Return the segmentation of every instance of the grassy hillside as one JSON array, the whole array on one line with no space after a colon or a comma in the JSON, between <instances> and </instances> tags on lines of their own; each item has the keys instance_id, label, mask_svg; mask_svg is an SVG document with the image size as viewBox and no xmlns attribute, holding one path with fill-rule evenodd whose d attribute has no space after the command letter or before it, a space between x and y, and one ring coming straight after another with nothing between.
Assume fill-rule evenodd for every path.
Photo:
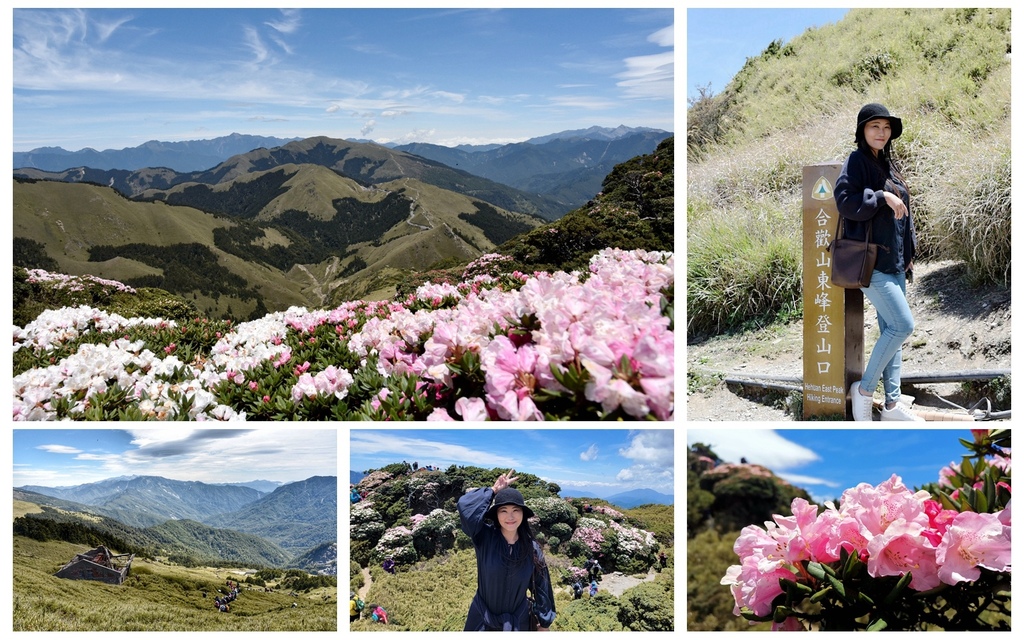
<instances>
[{"instance_id":1,"label":"grassy hillside","mask_svg":"<svg viewBox=\"0 0 1024 640\"><path fill-rule=\"evenodd\" d=\"M800 315L800 231L802 166L843 161L853 148L856 113L867 102L881 102L904 121L904 134L894 144L894 154L911 187L912 207L919 236L919 260L964 260L969 274L965 287L976 281L1010 285L1010 9L854 9L841 22L810 30L787 43L773 42L759 55L750 59L718 96L706 92L690 103L687 118L687 270L688 340Z\"/></svg>"},{"instance_id":2,"label":"grassy hillside","mask_svg":"<svg viewBox=\"0 0 1024 640\"><path fill-rule=\"evenodd\" d=\"M76 554L88 549L84 546L61 542L40 542L19 536L13 536L13 631L335 631L337 627L337 587L323 587L291 596L286 589L270 593L261 587L245 588L226 614L216 611L212 603L218 588L224 590L226 579L244 580L244 569L185 568L167 563L136 558L125 584L116 586L90 581L68 580L51 575Z\"/></svg>"},{"instance_id":3,"label":"grassy hillside","mask_svg":"<svg viewBox=\"0 0 1024 640\"><path fill-rule=\"evenodd\" d=\"M495 248L494 233L498 239L539 226L540 219L493 208L469 197L409 178L376 187L365 187L324 167L287 165L267 171L248 173L217 185L178 185L164 194L170 203L129 201L112 189L91 184L15 181L15 234L22 263L74 275L90 274L135 286L162 288L185 298L203 314L243 319L292 306L323 307L347 300L394 294L393 281L445 259L467 262Z\"/></svg>"}]
</instances>

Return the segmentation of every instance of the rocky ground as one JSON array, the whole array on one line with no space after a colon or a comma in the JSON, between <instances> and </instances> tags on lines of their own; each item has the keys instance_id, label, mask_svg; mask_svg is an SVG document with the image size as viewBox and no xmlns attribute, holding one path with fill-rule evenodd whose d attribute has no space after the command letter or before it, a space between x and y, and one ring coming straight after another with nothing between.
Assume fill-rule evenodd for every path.
<instances>
[{"instance_id":1,"label":"rocky ground","mask_svg":"<svg viewBox=\"0 0 1024 640\"><path fill-rule=\"evenodd\" d=\"M916 265L915 280L907 289L917 328L903 349L903 376L1011 369L1011 309L1009 288L991 286L973 287L964 283L962 264L948 261ZM800 387L800 381L773 381L777 378L802 377L802 321L741 335L720 336L687 346L687 386L686 421L794 421L802 418L793 415L785 386ZM982 401L973 415L978 416L987 396L993 412L1008 411L1010 406L1001 406L991 389L984 391L964 390L960 381L904 385L904 393L913 399L913 407L945 420L970 419L968 412L949 406L943 398L967 409ZM865 298L865 333L868 343L865 359L877 336L875 312ZM774 380L752 380L749 384L727 383L724 379L737 379L749 375L770 377ZM780 388L758 386L767 382Z\"/></svg>"}]
</instances>

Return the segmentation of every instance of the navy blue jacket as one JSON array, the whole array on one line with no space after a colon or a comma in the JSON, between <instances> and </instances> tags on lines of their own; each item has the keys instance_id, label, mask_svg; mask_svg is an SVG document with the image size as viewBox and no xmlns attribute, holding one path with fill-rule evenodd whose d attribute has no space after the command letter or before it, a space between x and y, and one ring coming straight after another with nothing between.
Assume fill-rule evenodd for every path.
<instances>
[{"instance_id":1,"label":"navy blue jacket","mask_svg":"<svg viewBox=\"0 0 1024 640\"><path fill-rule=\"evenodd\" d=\"M471 604L465 627L465 631L499 630L522 631L529 630L527 593L533 575L537 592L533 594L541 626L549 628L555 618L554 596L547 567L539 545L534 541L534 552L545 566L536 569L532 558L525 558L516 566L510 566L502 557L510 549L499 527L484 521L493 496L492 488L470 490L459 499L458 506L462 529L472 540L476 551L478 589Z\"/></svg>"},{"instance_id":2,"label":"navy blue jacket","mask_svg":"<svg viewBox=\"0 0 1024 640\"><path fill-rule=\"evenodd\" d=\"M883 273L896 274L904 272L908 264L912 263L916 250L916 236L907 189L901 182L882 168L877 161L858 150L854 150L844 163L834 190L834 196L839 214L847 219L843 236L861 240L866 237L869 224L871 228L871 242L878 244L879 248L875 269ZM884 193L887 179L892 180L908 210L908 215L897 221L892 210L886 203Z\"/></svg>"}]
</instances>

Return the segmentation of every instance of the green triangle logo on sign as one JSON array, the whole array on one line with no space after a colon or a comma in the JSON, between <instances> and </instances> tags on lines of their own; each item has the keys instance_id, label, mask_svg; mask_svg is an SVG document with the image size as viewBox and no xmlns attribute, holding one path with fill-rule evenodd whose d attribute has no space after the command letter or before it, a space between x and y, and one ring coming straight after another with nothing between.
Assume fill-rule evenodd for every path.
<instances>
[{"instance_id":1,"label":"green triangle logo on sign","mask_svg":"<svg viewBox=\"0 0 1024 640\"><path fill-rule=\"evenodd\" d=\"M826 178L822 175L815 183L811 190L811 197L816 200L827 200L832 198L833 192L832 186Z\"/></svg>"}]
</instances>

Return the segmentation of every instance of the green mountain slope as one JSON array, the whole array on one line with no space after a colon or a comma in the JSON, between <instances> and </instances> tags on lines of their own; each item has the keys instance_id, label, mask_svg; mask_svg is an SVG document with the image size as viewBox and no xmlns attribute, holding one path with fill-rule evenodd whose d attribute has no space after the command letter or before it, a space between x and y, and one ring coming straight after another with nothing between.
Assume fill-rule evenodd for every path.
<instances>
[{"instance_id":1,"label":"green mountain slope","mask_svg":"<svg viewBox=\"0 0 1024 640\"><path fill-rule=\"evenodd\" d=\"M139 287L156 287L180 295L208 315L229 314L240 319L295 305L319 307L358 297L388 297L409 272L421 272L436 262L448 259L468 262L496 247L494 242L541 224L538 218L497 209L479 200L408 178L368 187L317 165L286 165L266 171L249 173L218 185L180 185L162 194L173 206L157 202L134 202L110 188L87 184L15 180L14 230L17 241L37 243L62 273L95 275Z\"/></svg>"},{"instance_id":2,"label":"green mountain slope","mask_svg":"<svg viewBox=\"0 0 1024 640\"><path fill-rule=\"evenodd\" d=\"M241 571L198 567L188 568L168 562L135 557L126 583L118 586L83 580L69 580L55 577L53 573L74 556L87 550L87 545L56 541L41 542L15 534L12 547L12 629L19 631L337 631L337 587L319 588L292 596L285 581L271 583L277 588L274 592L261 588L244 588L242 594L233 602L229 614L214 610L213 599L225 586L226 575L237 581L244 577Z\"/></svg>"},{"instance_id":3,"label":"green mountain slope","mask_svg":"<svg viewBox=\"0 0 1024 640\"><path fill-rule=\"evenodd\" d=\"M275 542L294 554L322 544L337 541L337 477L317 477L281 486L270 494L234 512L222 514L206 520L211 525L250 533Z\"/></svg>"}]
</instances>

